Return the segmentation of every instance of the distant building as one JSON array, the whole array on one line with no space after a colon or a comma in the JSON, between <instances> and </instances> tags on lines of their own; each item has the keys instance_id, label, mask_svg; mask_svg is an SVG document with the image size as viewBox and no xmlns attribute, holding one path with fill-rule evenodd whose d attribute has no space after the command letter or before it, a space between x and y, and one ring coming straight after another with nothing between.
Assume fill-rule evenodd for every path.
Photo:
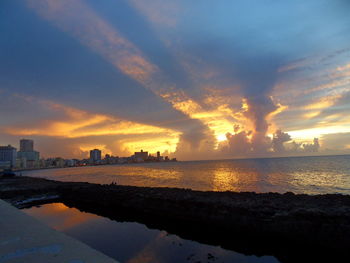
<instances>
[{"instance_id":1,"label":"distant building","mask_svg":"<svg viewBox=\"0 0 350 263\"><path fill-rule=\"evenodd\" d=\"M60 157L56 157L54 160L54 166L60 168L64 167L65 165L65 161L64 159Z\"/></svg>"},{"instance_id":2,"label":"distant building","mask_svg":"<svg viewBox=\"0 0 350 263\"><path fill-rule=\"evenodd\" d=\"M97 149L94 149L90 151L90 161L93 163L100 162L101 160L101 150Z\"/></svg>"},{"instance_id":3,"label":"distant building","mask_svg":"<svg viewBox=\"0 0 350 263\"><path fill-rule=\"evenodd\" d=\"M66 160L65 161L65 166L72 167L76 166L76 161L73 159L68 159Z\"/></svg>"},{"instance_id":4,"label":"distant building","mask_svg":"<svg viewBox=\"0 0 350 263\"><path fill-rule=\"evenodd\" d=\"M33 140L25 139L21 139L20 142L20 151L18 151L17 156L20 160L20 167L23 168L34 168L39 166L40 153L34 150L34 142Z\"/></svg>"},{"instance_id":5,"label":"distant building","mask_svg":"<svg viewBox=\"0 0 350 263\"><path fill-rule=\"evenodd\" d=\"M0 166L4 168L11 168L16 166L17 151L18 150L10 145L6 146L0 146Z\"/></svg>"},{"instance_id":6,"label":"distant building","mask_svg":"<svg viewBox=\"0 0 350 263\"><path fill-rule=\"evenodd\" d=\"M148 154L147 150L145 153L142 149L140 152L136 152L135 151L134 156L136 160L143 159L141 160L146 161L148 158Z\"/></svg>"},{"instance_id":7,"label":"distant building","mask_svg":"<svg viewBox=\"0 0 350 263\"><path fill-rule=\"evenodd\" d=\"M39 161L40 157L40 153L36 151L20 151L17 153L17 157L20 159L24 158L28 161Z\"/></svg>"},{"instance_id":8,"label":"distant building","mask_svg":"<svg viewBox=\"0 0 350 263\"><path fill-rule=\"evenodd\" d=\"M20 151L25 152L30 152L34 151L34 142L33 140L25 139L21 139L20 142Z\"/></svg>"}]
</instances>

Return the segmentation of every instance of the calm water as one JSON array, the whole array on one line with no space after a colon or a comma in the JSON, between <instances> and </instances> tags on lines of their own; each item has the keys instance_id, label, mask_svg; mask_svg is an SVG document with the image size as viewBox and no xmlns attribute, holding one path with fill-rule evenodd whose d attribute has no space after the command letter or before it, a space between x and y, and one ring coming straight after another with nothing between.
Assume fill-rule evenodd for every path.
<instances>
[{"instance_id":1,"label":"calm water","mask_svg":"<svg viewBox=\"0 0 350 263\"><path fill-rule=\"evenodd\" d=\"M206 245L193 241L185 240L175 235L170 235L164 231L149 229L143 224L115 221L89 213L82 212L74 208L69 208L61 203L54 203L22 210L26 213L41 220L48 225L73 237L83 242L109 256L123 263L180 263L184 262L193 263L197 262L230 263L234 262L245 263L279 263L277 259L271 256L255 257L257 256L247 256L215 246Z\"/></svg>"},{"instance_id":2,"label":"calm water","mask_svg":"<svg viewBox=\"0 0 350 263\"><path fill-rule=\"evenodd\" d=\"M23 175L42 177L64 181L81 181L108 184L114 181L123 185L168 187L189 188L197 190L231 191L284 192L291 191L297 193L317 194L322 193L335 193L350 194L350 155L343 156L303 157L259 159L184 162L113 165L44 170L23 172Z\"/></svg>"}]
</instances>

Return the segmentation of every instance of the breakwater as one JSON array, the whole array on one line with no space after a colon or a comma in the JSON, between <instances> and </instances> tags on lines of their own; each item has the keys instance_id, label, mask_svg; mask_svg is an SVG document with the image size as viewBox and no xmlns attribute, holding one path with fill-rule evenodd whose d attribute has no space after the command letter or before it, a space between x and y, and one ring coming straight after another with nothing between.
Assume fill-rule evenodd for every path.
<instances>
[{"instance_id":1,"label":"breakwater","mask_svg":"<svg viewBox=\"0 0 350 263\"><path fill-rule=\"evenodd\" d=\"M270 193L258 194L250 192L237 193L233 192L213 192L195 191L186 189L122 186L113 184L103 185L84 183L59 182L45 179L25 177L0 178L0 197L20 208L37 204L59 201L87 212L93 213L121 221L134 221L146 224L150 228L163 229L187 239L196 240L201 242L220 246L246 254L265 255L274 255L282 262L333 260L339 257L349 256L350 240L350 196L344 195L304 195Z\"/></svg>"}]
</instances>

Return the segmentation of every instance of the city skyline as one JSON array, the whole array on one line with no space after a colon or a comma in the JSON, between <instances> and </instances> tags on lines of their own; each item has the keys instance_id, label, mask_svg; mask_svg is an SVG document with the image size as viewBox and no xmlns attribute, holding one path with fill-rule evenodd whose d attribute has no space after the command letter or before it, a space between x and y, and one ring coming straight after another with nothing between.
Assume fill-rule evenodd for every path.
<instances>
[{"instance_id":1,"label":"city skyline","mask_svg":"<svg viewBox=\"0 0 350 263\"><path fill-rule=\"evenodd\" d=\"M342 0L328 1L288 1L282 4L277 1L256 1L251 5L242 0L219 3L204 1L199 5L192 1L151 0L146 2L130 0L83 1L51 0L6 0L0 3L2 37L0 41L0 94L2 102L0 108L0 145L16 145L20 138L27 137L35 140L37 149L45 156L63 156L67 158L83 158L93 148L101 149L104 154L127 156L140 149L176 157L181 160L188 160L338 154L350 154L350 63L348 3Z\"/></svg>"},{"instance_id":2,"label":"city skyline","mask_svg":"<svg viewBox=\"0 0 350 263\"><path fill-rule=\"evenodd\" d=\"M141 149L140 152L134 152L134 154L130 156L114 156L107 153L103 154L101 150L96 148L89 151L89 155L81 159L73 158L65 158L61 156L41 157L40 159L40 152L34 150L34 140L22 138L19 142L19 150L11 145L3 146L0 145L0 169L7 169L24 170L54 168L77 167L81 166L94 165L123 164L151 162L176 162L177 158L169 158L169 156L162 156L159 151L153 154Z\"/></svg>"}]
</instances>

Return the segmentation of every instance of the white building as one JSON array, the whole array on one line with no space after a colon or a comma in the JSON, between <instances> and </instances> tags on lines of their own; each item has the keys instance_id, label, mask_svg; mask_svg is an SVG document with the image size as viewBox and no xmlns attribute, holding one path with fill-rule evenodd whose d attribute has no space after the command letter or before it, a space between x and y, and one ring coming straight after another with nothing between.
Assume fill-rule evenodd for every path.
<instances>
[{"instance_id":1,"label":"white building","mask_svg":"<svg viewBox=\"0 0 350 263\"><path fill-rule=\"evenodd\" d=\"M17 149L13 147L10 145L6 146L0 146L0 167L6 168L10 168L15 167L16 163L17 153Z\"/></svg>"}]
</instances>

